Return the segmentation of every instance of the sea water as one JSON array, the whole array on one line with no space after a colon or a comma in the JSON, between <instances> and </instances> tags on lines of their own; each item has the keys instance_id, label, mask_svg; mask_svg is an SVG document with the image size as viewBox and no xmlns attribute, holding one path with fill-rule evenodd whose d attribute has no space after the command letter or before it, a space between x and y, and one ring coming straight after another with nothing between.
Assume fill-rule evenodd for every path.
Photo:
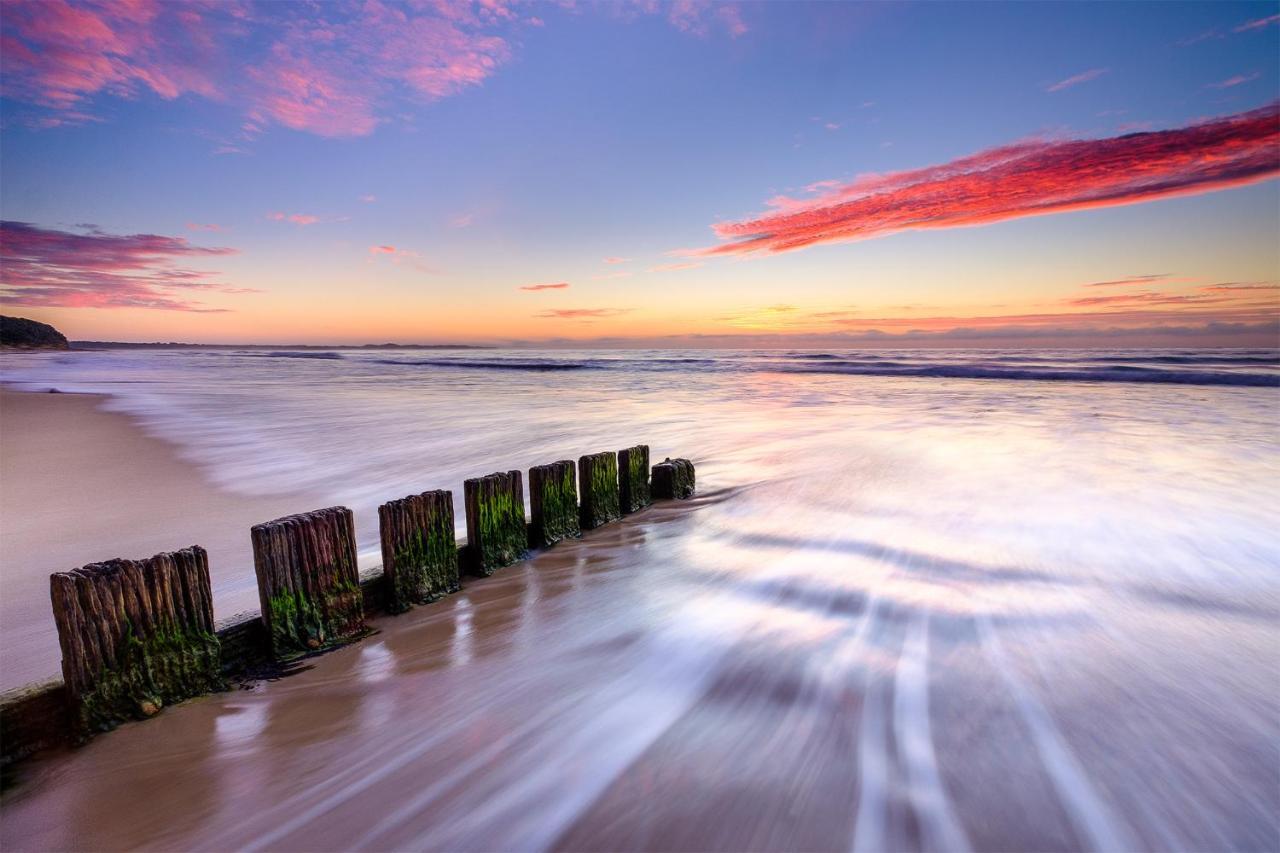
<instances>
[{"instance_id":1,"label":"sea water","mask_svg":"<svg viewBox=\"0 0 1280 853\"><path fill-rule=\"evenodd\" d=\"M194 722L212 714L199 743L217 768L215 781L190 779L213 804L137 835L95 828L120 842L223 847L666 847L732 849L1274 849L1280 845L1280 453L1280 358L1275 351L655 351L205 350L74 352L6 359L2 378L25 388L109 393L108 405L174 445L222 488L251 496L304 491L355 508L363 563L377 563L377 504L423 489L452 488L458 508L464 478L638 444L697 463L699 498L686 506L658 508L388 623L381 637L322 659L315 672L241 696L211 698L146 724L153 739L171 726L176 734L138 773L179 774ZM77 837L30 820L43 796L71 812L111 789L102 751L42 786L38 780L6 815L5 842L37 837L64 847ZM221 603L254 588L247 546L243 565L215 567L215 596ZM288 736L289 721L309 720L326 735Z\"/></svg>"}]
</instances>

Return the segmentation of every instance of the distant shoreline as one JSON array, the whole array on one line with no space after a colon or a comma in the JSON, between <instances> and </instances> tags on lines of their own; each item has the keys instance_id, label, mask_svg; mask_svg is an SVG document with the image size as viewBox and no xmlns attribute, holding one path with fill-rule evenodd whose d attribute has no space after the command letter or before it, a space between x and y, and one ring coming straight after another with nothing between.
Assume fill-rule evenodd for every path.
<instances>
[{"instance_id":1,"label":"distant shoreline","mask_svg":"<svg viewBox=\"0 0 1280 853\"><path fill-rule=\"evenodd\" d=\"M346 349L383 350L416 349L439 350L484 350L497 348L489 345L461 344L398 344L392 343L370 344L213 344L170 342L139 342L85 341L69 341L71 349L89 350L94 349L175 349L266 350L323 350Z\"/></svg>"}]
</instances>

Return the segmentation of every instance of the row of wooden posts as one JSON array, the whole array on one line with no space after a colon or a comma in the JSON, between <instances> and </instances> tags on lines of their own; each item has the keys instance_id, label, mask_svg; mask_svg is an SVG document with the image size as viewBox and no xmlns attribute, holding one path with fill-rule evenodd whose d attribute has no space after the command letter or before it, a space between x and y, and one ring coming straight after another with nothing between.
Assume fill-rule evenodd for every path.
<instances>
[{"instance_id":1,"label":"row of wooden posts","mask_svg":"<svg viewBox=\"0 0 1280 853\"><path fill-rule=\"evenodd\" d=\"M451 491L430 491L382 504L379 515L387 610L401 612L459 590L461 573L484 577L523 558L529 549L549 546L648 506L654 498L690 498L696 475L688 459L668 459L650 467L647 445L582 456L576 464L566 460L529 469L531 519L526 524L522 473L516 469L464 481L467 542L461 549L454 539L454 505ZM63 676L73 707L72 719L81 737L128 720L152 715L163 706L224 687L206 551L199 545L137 561L117 559L51 575L51 597L62 653ZM367 632L357 560L353 512L345 507L332 507L255 525L251 530L255 569L270 656L281 662L358 638Z\"/></svg>"}]
</instances>

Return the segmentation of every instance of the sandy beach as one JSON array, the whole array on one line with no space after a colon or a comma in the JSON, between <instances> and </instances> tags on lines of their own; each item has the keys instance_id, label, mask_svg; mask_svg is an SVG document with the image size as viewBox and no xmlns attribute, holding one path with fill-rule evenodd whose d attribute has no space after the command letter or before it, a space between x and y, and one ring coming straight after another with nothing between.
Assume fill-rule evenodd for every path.
<instances>
[{"instance_id":1,"label":"sandy beach","mask_svg":"<svg viewBox=\"0 0 1280 853\"><path fill-rule=\"evenodd\" d=\"M137 558L198 543L208 550L219 617L258 607L248 530L252 524L311 507L301 494L269 498L234 496L212 485L198 468L180 458L174 446L149 436L127 416L100 410L105 397L90 394L36 393L0 389L0 627L0 691L58 675L60 657L48 596L48 574L113 557Z\"/></svg>"}]
</instances>

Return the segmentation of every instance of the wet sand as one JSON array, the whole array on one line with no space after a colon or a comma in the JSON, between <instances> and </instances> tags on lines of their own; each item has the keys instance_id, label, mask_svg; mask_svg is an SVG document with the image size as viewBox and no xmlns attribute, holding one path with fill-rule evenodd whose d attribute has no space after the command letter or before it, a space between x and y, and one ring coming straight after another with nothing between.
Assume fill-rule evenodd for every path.
<instances>
[{"instance_id":1,"label":"wet sand","mask_svg":"<svg viewBox=\"0 0 1280 853\"><path fill-rule=\"evenodd\" d=\"M0 691L58 675L60 656L48 597L48 574L115 557L137 558L198 543L208 550L219 618L259 606L253 578L249 526L282 515L312 508L306 496L248 497L233 495L214 487L197 467L181 459L172 445L146 435L129 417L99 409L105 398L97 395L33 393L0 389L0 616Z\"/></svg>"},{"instance_id":2,"label":"wet sand","mask_svg":"<svg viewBox=\"0 0 1280 853\"><path fill-rule=\"evenodd\" d=\"M466 586L441 602L375 621L376 636L318 658L300 675L194 700L99 738L82 749L32 762L0 811L0 844L4 849L391 850L886 850L1267 849L1276 836L1274 804L1257 795L1275 780L1260 717L1242 730L1208 731L1208 710L1186 705L1169 729L1145 716L1172 684L1129 653L1098 671L1087 662L1110 641L1078 616L1039 655L1072 663L1048 677L1026 656L1039 630L1013 610L991 614L981 602L924 600L910 590L940 568L905 562L865 581L872 593L847 589L813 600L777 577L742 578L747 562L704 566L739 495L721 493L660 505ZM1200 695L1218 694L1239 675L1231 664L1188 649L1183 656L1199 671L1216 673L1195 686ZM762 543L753 559L808 556L839 564L842 539L776 548ZM1219 762L1213 768L1183 764L1177 746L1191 736ZM1266 655L1269 628L1237 638L1251 656ZM1155 766L1163 770L1156 799L1142 786ZM1136 738L1144 762L1114 760Z\"/></svg>"}]
</instances>

